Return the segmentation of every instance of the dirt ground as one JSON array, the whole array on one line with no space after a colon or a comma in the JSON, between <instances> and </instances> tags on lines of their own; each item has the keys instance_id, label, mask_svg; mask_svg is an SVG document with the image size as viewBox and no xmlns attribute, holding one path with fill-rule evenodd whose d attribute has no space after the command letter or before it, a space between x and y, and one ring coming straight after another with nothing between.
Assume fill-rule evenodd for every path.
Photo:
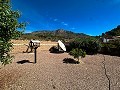
<instances>
[{"instance_id":1,"label":"dirt ground","mask_svg":"<svg viewBox=\"0 0 120 90\"><path fill-rule=\"evenodd\" d=\"M21 53L26 51L27 50L29 41L27 40L12 40L11 43L12 41L14 46L12 52L10 53ZM44 51L45 50L49 51L48 50L53 46L57 46L57 42L45 41L40 41L40 46L37 50L39 51L40 50Z\"/></svg>"},{"instance_id":2,"label":"dirt ground","mask_svg":"<svg viewBox=\"0 0 120 90\"><path fill-rule=\"evenodd\" d=\"M56 53L51 53L48 51L51 46L57 45L57 42L43 41L40 43L44 45L42 45L38 48L37 53L37 62L38 63L34 64L34 53L23 53L23 51L27 49L25 45L14 45L14 50L10 53L15 56L12 63L4 67L2 66L0 70L0 90L55 90L103 90L120 90L120 57L115 56L101 55L102 54L94 55L87 55L85 58L81 59L84 63L76 64L75 63L72 57L66 53L60 53L54 54ZM22 44L19 42L23 42L21 41L15 41L18 42L14 44ZM27 40L26 42L22 43L23 44L27 44Z\"/></svg>"}]
</instances>

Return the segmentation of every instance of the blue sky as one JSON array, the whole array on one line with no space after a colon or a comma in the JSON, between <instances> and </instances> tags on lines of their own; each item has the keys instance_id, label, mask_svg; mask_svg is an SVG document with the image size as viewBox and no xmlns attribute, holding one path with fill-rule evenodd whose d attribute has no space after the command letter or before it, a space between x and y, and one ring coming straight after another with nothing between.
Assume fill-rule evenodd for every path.
<instances>
[{"instance_id":1,"label":"blue sky","mask_svg":"<svg viewBox=\"0 0 120 90\"><path fill-rule=\"evenodd\" d=\"M12 7L14 10L18 10L20 11L22 15L19 20L21 22L27 22L29 23L26 28L26 32L30 32L38 30L50 30L63 29L72 31L78 33L84 33L90 35L99 35L120 25L120 0L11 0L12 6Z\"/></svg>"}]
</instances>

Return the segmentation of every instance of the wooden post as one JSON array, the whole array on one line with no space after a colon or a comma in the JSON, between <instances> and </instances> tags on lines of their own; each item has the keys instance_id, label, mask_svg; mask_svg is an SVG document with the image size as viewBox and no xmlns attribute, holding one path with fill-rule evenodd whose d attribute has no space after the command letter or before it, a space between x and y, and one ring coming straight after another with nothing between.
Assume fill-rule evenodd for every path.
<instances>
[{"instance_id":1,"label":"wooden post","mask_svg":"<svg viewBox=\"0 0 120 90\"><path fill-rule=\"evenodd\" d=\"M37 61L37 48L34 48L34 63L38 62Z\"/></svg>"}]
</instances>

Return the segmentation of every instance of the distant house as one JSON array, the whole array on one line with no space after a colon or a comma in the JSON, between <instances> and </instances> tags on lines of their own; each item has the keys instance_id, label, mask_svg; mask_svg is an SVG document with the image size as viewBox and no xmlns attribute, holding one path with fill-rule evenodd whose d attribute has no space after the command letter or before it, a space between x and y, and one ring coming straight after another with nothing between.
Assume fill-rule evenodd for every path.
<instances>
[{"instance_id":1,"label":"distant house","mask_svg":"<svg viewBox=\"0 0 120 90\"><path fill-rule=\"evenodd\" d=\"M120 36L116 36L116 39L120 39Z\"/></svg>"},{"instance_id":2,"label":"distant house","mask_svg":"<svg viewBox=\"0 0 120 90\"><path fill-rule=\"evenodd\" d=\"M110 41L111 40L115 40L112 38L103 38L103 42L106 43Z\"/></svg>"},{"instance_id":3,"label":"distant house","mask_svg":"<svg viewBox=\"0 0 120 90\"><path fill-rule=\"evenodd\" d=\"M112 37L102 38L102 41L105 43L110 42L108 41L120 39L120 36L114 36Z\"/></svg>"}]
</instances>

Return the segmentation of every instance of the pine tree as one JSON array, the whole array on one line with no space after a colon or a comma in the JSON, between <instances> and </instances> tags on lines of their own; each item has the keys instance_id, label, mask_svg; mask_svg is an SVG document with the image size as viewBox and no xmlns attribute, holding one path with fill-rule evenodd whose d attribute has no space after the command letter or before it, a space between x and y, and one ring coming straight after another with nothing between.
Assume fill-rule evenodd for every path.
<instances>
[{"instance_id":1,"label":"pine tree","mask_svg":"<svg viewBox=\"0 0 120 90\"><path fill-rule=\"evenodd\" d=\"M78 60L78 63L80 61L81 63L82 61L81 62L79 57L84 58L86 56L86 52L81 49L75 48L76 49L72 49L69 53L70 55L74 57L74 58Z\"/></svg>"}]
</instances>

